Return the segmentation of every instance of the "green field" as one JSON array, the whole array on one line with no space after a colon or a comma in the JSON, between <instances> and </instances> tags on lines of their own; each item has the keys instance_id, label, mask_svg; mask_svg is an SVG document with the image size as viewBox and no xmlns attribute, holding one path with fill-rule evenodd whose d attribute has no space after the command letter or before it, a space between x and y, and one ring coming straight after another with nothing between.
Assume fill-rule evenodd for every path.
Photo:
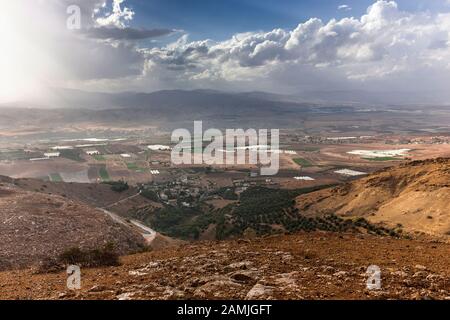
<instances>
[{"instance_id":1,"label":"green field","mask_svg":"<svg viewBox=\"0 0 450 320\"><path fill-rule=\"evenodd\" d=\"M316 147L303 147L299 148L299 151L310 152L315 152L320 151L320 148Z\"/></svg>"},{"instance_id":2,"label":"green field","mask_svg":"<svg viewBox=\"0 0 450 320\"><path fill-rule=\"evenodd\" d=\"M313 165L312 163L305 159L301 158L296 158L294 159L293 159L295 163L303 167L312 167Z\"/></svg>"},{"instance_id":3,"label":"green field","mask_svg":"<svg viewBox=\"0 0 450 320\"><path fill-rule=\"evenodd\" d=\"M374 158L363 158L364 160L373 161L397 161L402 159L391 157L376 157Z\"/></svg>"},{"instance_id":4,"label":"green field","mask_svg":"<svg viewBox=\"0 0 450 320\"><path fill-rule=\"evenodd\" d=\"M145 171L145 169L140 167L135 163L126 163L128 169L131 170L139 172L141 172Z\"/></svg>"},{"instance_id":5,"label":"green field","mask_svg":"<svg viewBox=\"0 0 450 320\"><path fill-rule=\"evenodd\" d=\"M26 159L42 157L42 154L38 152L26 152L23 150L8 150L6 151L1 151L0 154L0 160L26 160Z\"/></svg>"},{"instance_id":6,"label":"green field","mask_svg":"<svg viewBox=\"0 0 450 320\"><path fill-rule=\"evenodd\" d=\"M98 161L104 161L107 159L102 155L93 155L93 158Z\"/></svg>"},{"instance_id":7,"label":"green field","mask_svg":"<svg viewBox=\"0 0 450 320\"><path fill-rule=\"evenodd\" d=\"M77 150L61 150L60 152L60 156L64 158L78 162L83 162L85 161L81 156L80 152Z\"/></svg>"},{"instance_id":8,"label":"green field","mask_svg":"<svg viewBox=\"0 0 450 320\"><path fill-rule=\"evenodd\" d=\"M101 180L105 182L106 181L110 181L110 177L108 172L106 168L105 167L101 167L99 171L99 174L101 178Z\"/></svg>"},{"instance_id":9,"label":"green field","mask_svg":"<svg viewBox=\"0 0 450 320\"><path fill-rule=\"evenodd\" d=\"M49 175L50 181L55 182L62 182L63 180L59 173L52 173Z\"/></svg>"},{"instance_id":10,"label":"green field","mask_svg":"<svg viewBox=\"0 0 450 320\"><path fill-rule=\"evenodd\" d=\"M128 169L131 170L138 170L139 168L136 163L126 163Z\"/></svg>"}]
</instances>

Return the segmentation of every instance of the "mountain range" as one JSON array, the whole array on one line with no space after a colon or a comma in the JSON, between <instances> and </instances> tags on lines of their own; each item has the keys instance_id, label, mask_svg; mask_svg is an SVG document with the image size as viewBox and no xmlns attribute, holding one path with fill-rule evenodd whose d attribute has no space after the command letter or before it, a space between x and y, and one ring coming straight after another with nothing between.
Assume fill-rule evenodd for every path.
<instances>
[{"instance_id":1,"label":"mountain range","mask_svg":"<svg viewBox=\"0 0 450 320\"><path fill-rule=\"evenodd\" d=\"M448 107L441 105L433 105L425 106L408 103L409 99L400 99L397 105L380 104L376 100L363 98L370 96L360 92L331 92L308 94L301 97L260 92L248 92L240 93L209 90L168 90L149 93L130 92L116 93L101 93L62 89L53 89L50 97L44 101L34 100L0 105L0 126L8 129L25 127L30 128L64 128L86 124L114 127L151 126L170 130L191 125L194 120L202 120L208 127L229 128L303 128L308 120L311 126L317 120L321 123L337 123L336 120L345 121L353 120L357 123L371 123L374 116L383 121L383 125L390 126L391 122L397 126L400 122L408 124L417 120L424 126L440 124L444 125L447 121ZM388 96L384 93L376 96ZM332 114L335 120L330 122Z\"/></svg>"}]
</instances>

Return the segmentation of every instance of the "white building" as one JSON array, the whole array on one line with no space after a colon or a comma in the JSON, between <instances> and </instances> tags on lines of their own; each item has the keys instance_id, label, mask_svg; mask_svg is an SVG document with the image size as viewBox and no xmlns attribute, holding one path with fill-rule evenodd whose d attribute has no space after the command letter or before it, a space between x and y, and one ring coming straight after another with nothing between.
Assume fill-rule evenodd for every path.
<instances>
[{"instance_id":1,"label":"white building","mask_svg":"<svg viewBox=\"0 0 450 320\"><path fill-rule=\"evenodd\" d=\"M55 146L50 149L54 150L71 150L74 148L71 146Z\"/></svg>"},{"instance_id":2,"label":"white building","mask_svg":"<svg viewBox=\"0 0 450 320\"><path fill-rule=\"evenodd\" d=\"M293 178L296 180L309 181L314 181L315 179L311 177L307 176L298 176Z\"/></svg>"},{"instance_id":3,"label":"white building","mask_svg":"<svg viewBox=\"0 0 450 320\"><path fill-rule=\"evenodd\" d=\"M90 150L86 151L86 155L87 154L92 156L93 155L99 155L100 153L99 151L95 150Z\"/></svg>"},{"instance_id":4,"label":"white building","mask_svg":"<svg viewBox=\"0 0 450 320\"><path fill-rule=\"evenodd\" d=\"M367 173L354 170L348 169L340 169L342 170L333 171L336 173L347 176L357 176L366 175Z\"/></svg>"},{"instance_id":5,"label":"white building","mask_svg":"<svg viewBox=\"0 0 450 320\"><path fill-rule=\"evenodd\" d=\"M148 149L155 151L169 151L171 150L170 146L164 145L150 145L149 144Z\"/></svg>"},{"instance_id":6,"label":"white building","mask_svg":"<svg viewBox=\"0 0 450 320\"><path fill-rule=\"evenodd\" d=\"M44 156L48 158L52 158L61 156L60 155L60 152L47 152L49 153L44 153Z\"/></svg>"}]
</instances>

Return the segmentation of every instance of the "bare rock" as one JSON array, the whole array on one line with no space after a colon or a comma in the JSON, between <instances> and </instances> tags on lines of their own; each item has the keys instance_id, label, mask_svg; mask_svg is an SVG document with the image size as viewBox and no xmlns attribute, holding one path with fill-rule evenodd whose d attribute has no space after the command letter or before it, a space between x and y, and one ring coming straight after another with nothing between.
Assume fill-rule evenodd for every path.
<instances>
[{"instance_id":1,"label":"bare rock","mask_svg":"<svg viewBox=\"0 0 450 320\"><path fill-rule=\"evenodd\" d=\"M272 296L274 288L272 287L266 286L259 283L252 287L252 289L246 294L246 299L251 300L257 300L268 299L272 298Z\"/></svg>"},{"instance_id":2,"label":"bare rock","mask_svg":"<svg viewBox=\"0 0 450 320\"><path fill-rule=\"evenodd\" d=\"M239 271L237 272L232 274L231 277L232 280L242 283L252 283L256 282L257 273L253 271Z\"/></svg>"},{"instance_id":3,"label":"bare rock","mask_svg":"<svg viewBox=\"0 0 450 320\"><path fill-rule=\"evenodd\" d=\"M219 298L228 292L233 291L240 291L241 285L237 283L232 281L226 277L219 276L212 279L196 289L193 294L194 297L203 299L209 297Z\"/></svg>"},{"instance_id":4,"label":"bare rock","mask_svg":"<svg viewBox=\"0 0 450 320\"><path fill-rule=\"evenodd\" d=\"M95 285L89 289L88 292L94 293L106 291L109 289L105 286L101 285Z\"/></svg>"}]
</instances>

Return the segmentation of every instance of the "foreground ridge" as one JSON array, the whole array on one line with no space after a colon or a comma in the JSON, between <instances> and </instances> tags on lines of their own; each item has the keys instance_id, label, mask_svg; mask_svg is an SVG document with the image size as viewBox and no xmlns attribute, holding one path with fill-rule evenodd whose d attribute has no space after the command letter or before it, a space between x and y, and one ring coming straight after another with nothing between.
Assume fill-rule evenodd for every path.
<instances>
[{"instance_id":1,"label":"foreground ridge","mask_svg":"<svg viewBox=\"0 0 450 320\"><path fill-rule=\"evenodd\" d=\"M448 269L450 244L364 235L315 232L286 236L273 236L259 239L187 244L174 248L122 257L122 266L82 270L82 288L78 291L72 291L65 288L67 274L63 272L56 274L34 274L29 270L0 273L0 281L3 285L0 298L7 299L29 298L36 299L381 299L393 298L398 299L450 299L450 274ZM366 270L369 265L380 266L382 285L380 290L367 290L366 285L367 277Z\"/></svg>"}]
</instances>

